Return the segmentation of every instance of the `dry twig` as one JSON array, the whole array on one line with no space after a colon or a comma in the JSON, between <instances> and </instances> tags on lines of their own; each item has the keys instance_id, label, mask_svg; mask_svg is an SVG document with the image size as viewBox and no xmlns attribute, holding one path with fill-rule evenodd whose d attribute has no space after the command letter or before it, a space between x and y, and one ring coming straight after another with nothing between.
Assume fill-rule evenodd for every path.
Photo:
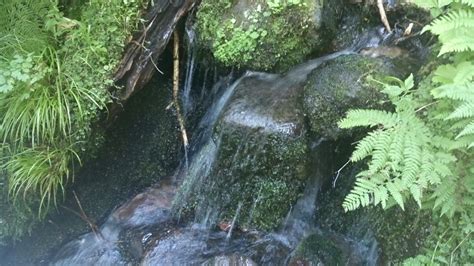
<instances>
[{"instance_id":1,"label":"dry twig","mask_svg":"<svg viewBox=\"0 0 474 266\"><path fill-rule=\"evenodd\" d=\"M173 36L174 41L173 58L173 105L176 107L177 117L181 133L183 141L183 145L186 152L188 145L188 140L183 117L182 118L179 102L179 93L178 95L179 89L179 36L176 30Z\"/></svg>"},{"instance_id":2,"label":"dry twig","mask_svg":"<svg viewBox=\"0 0 474 266\"><path fill-rule=\"evenodd\" d=\"M389 23L387 18L383 3L383 0L377 0L377 6L379 10L380 15L382 22L384 25L387 31L390 32L392 31Z\"/></svg>"}]
</instances>

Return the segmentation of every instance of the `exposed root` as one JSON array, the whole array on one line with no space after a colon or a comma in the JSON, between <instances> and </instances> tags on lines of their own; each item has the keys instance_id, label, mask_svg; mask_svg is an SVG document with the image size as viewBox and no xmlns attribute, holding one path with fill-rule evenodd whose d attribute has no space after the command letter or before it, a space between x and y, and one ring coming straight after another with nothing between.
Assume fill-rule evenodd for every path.
<instances>
[{"instance_id":1,"label":"exposed root","mask_svg":"<svg viewBox=\"0 0 474 266\"><path fill-rule=\"evenodd\" d=\"M173 104L176 109L177 117L182 137L183 143L184 148L186 153L188 146L188 139L184 123L184 120L181 113L179 102L179 93L178 95L179 89L179 36L176 30L173 36L174 41L173 58Z\"/></svg>"}]
</instances>

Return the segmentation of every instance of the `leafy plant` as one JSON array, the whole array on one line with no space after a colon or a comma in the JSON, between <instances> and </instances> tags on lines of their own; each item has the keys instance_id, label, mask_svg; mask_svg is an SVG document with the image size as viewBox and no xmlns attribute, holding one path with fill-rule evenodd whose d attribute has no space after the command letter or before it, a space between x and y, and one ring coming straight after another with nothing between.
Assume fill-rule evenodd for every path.
<instances>
[{"instance_id":1,"label":"leafy plant","mask_svg":"<svg viewBox=\"0 0 474 266\"><path fill-rule=\"evenodd\" d=\"M40 195L38 212L41 217L47 213L43 210L52 204L56 204L58 199L58 192L64 194L67 181L73 178L71 167L72 160L80 160L78 154L70 147L60 147L56 148L46 147L28 148L20 152L13 154L3 166L9 172L9 187L10 195L14 200L18 200L21 194L23 200L27 200L32 194Z\"/></svg>"},{"instance_id":2,"label":"leafy plant","mask_svg":"<svg viewBox=\"0 0 474 266\"><path fill-rule=\"evenodd\" d=\"M420 264L457 263L461 264L472 261L474 257L474 244L469 240L474 230L474 169L470 163L474 158L472 151L474 144L474 74L472 36L474 24L473 2L469 0L453 1L425 1L417 0L417 4L432 9L432 14L442 14L423 30L431 32L439 37L439 55L450 63L439 66L416 85L412 75L404 81L396 80L385 85L383 91L389 98L394 107L394 112L375 110L351 110L339 124L342 128L369 127L374 129L357 144L351 158L352 162L367 161L367 169L359 173L354 188L345 199L343 206L346 211L369 205L381 205L384 209L397 203L402 209L409 198L414 199L423 208L431 207L433 211L441 216L434 219L436 232L427 244L426 254L407 260L406 264Z\"/></svg>"},{"instance_id":3,"label":"leafy plant","mask_svg":"<svg viewBox=\"0 0 474 266\"><path fill-rule=\"evenodd\" d=\"M403 210L404 206L404 193L410 194L421 207L422 192L430 185L436 185L453 173L445 166L456 159L447 153L438 150L439 141L434 134L417 115L420 105L410 91L414 85L412 75L404 82L398 81L400 85L386 86L383 92L389 96L391 101L395 106L395 112L390 112L375 110L351 110L339 124L340 128L350 128L360 126L379 127L358 143L356 149L352 155L351 161L358 162L370 157L367 170L359 173L354 190L346 197L343 206L346 211L371 204L376 205L380 204L385 208L389 199L393 199Z\"/></svg>"},{"instance_id":4,"label":"leafy plant","mask_svg":"<svg viewBox=\"0 0 474 266\"><path fill-rule=\"evenodd\" d=\"M65 185L73 179L73 166L80 162L82 157L91 154L98 141L92 134L92 124L96 122L110 100L108 89L114 84L110 78L120 61L123 48L127 40L138 26L146 0L125 1L121 0L97 0L82 4L80 10L74 9L77 20L65 18L58 8L58 0L0 0L0 82L0 139L2 143L3 159L2 168L6 170L6 182L9 194L15 205L0 214L0 221L10 214L20 217L17 206L25 207L26 213L30 213L29 208L38 208L39 217L44 217L51 205L55 205L64 193ZM4 232L24 232L26 231L9 229ZM10 221L20 220L13 217L6 217Z\"/></svg>"}]
</instances>

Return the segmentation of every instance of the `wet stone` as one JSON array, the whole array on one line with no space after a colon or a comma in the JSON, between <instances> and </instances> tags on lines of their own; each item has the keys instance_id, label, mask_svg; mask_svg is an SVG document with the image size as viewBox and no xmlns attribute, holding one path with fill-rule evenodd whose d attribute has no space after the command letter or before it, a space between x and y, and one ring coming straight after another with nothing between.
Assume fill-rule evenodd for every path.
<instances>
[{"instance_id":1,"label":"wet stone","mask_svg":"<svg viewBox=\"0 0 474 266\"><path fill-rule=\"evenodd\" d=\"M345 55L325 63L311 73L304 90L304 110L308 117L310 128L314 134L331 139L337 139L344 135L348 131L342 131L338 128L337 124L345 115L348 110L360 108L365 109L391 109L385 103L386 97L380 92L381 86L376 80L381 81L387 76L394 76L402 79L407 73L398 62L386 57L375 58L359 55Z\"/></svg>"},{"instance_id":2,"label":"wet stone","mask_svg":"<svg viewBox=\"0 0 474 266\"><path fill-rule=\"evenodd\" d=\"M242 208L237 218L237 224L255 226L262 229L268 229L275 228L284 217L301 192L306 178L308 151L303 113L301 107L301 99L302 87L294 82L276 75L257 73L253 73L240 81L228 103L224 108L214 127L212 137L219 147L213 169L202 185L201 195L205 195L198 204L208 206L200 209L216 209L221 211L221 220L232 220L236 214L237 206L241 204Z\"/></svg>"}]
</instances>

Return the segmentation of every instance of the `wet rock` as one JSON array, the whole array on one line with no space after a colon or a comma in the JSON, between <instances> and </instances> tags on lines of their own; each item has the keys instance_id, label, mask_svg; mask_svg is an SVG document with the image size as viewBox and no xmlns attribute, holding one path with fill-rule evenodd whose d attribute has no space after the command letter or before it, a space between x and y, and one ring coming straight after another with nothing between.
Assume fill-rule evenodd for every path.
<instances>
[{"instance_id":1,"label":"wet rock","mask_svg":"<svg viewBox=\"0 0 474 266\"><path fill-rule=\"evenodd\" d=\"M248 221L264 229L274 228L284 218L290 207L298 198L307 175L308 150L305 132L306 132L300 99L301 93L301 87L296 84L290 84L287 79L274 75L257 75L246 78L239 84L233 96L218 121L214 130L214 138L221 143L214 170L211 174L213 178L213 184L218 188L212 192L217 202L225 203L225 212L230 219L234 216L234 212L239 204L243 204L239 219L240 225Z\"/></svg>"},{"instance_id":2,"label":"wet rock","mask_svg":"<svg viewBox=\"0 0 474 266\"><path fill-rule=\"evenodd\" d=\"M216 222L224 220L229 221L236 219L236 223L244 227L255 226L262 229L275 228L286 215L291 206L295 203L302 190L307 175L308 151L305 126L301 103L302 86L292 79L269 74L253 73L241 79L235 88L235 92L224 108L213 129L212 137L217 149L213 166L206 178L192 185L195 195L197 217L207 220L217 212Z\"/></svg>"},{"instance_id":3,"label":"wet rock","mask_svg":"<svg viewBox=\"0 0 474 266\"><path fill-rule=\"evenodd\" d=\"M314 134L326 137L332 139L336 139L341 136L342 132L337 126L337 122L341 120L349 109L390 108L384 104L385 97L380 91L381 85L374 80L382 80L387 76L394 76L402 79L406 74L406 69L402 69L399 63L386 57L373 58L360 55L346 55L327 62L311 73L304 90L304 109L308 117L309 123L311 130Z\"/></svg>"},{"instance_id":4,"label":"wet rock","mask_svg":"<svg viewBox=\"0 0 474 266\"><path fill-rule=\"evenodd\" d=\"M188 265L196 264L200 259L201 254L207 249L206 239L202 236L195 234L191 231L186 230L184 231L175 231L169 236L161 238L156 240L155 245L148 250L143 258L141 265L181 265L190 264Z\"/></svg>"},{"instance_id":5,"label":"wet rock","mask_svg":"<svg viewBox=\"0 0 474 266\"><path fill-rule=\"evenodd\" d=\"M349 251L340 246L333 240L319 233L315 233L310 235L301 241L294 251L292 255L290 260L289 265L293 266L302 265L308 266L325 265L347 265L348 259L348 255Z\"/></svg>"},{"instance_id":6,"label":"wet rock","mask_svg":"<svg viewBox=\"0 0 474 266\"><path fill-rule=\"evenodd\" d=\"M210 259L202 264L202 266L257 266L257 264L249 258L241 256L235 254L233 255L227 255L217 256Z\"/></svg>"},{"instance_id":7,"label":"wet rock","mask_svg":"<svg viewBox=\"0 0 474 266\"><path fill-rule=\"evenodd\" d=\"M136 196L131 200L119 208L113 213L113 217L125 225L134 227L148 225L163 222L171 218L170 213L174 196L176 191L176 186L168 184L162 184L157 188L152 188Z\"/></svg>"},{"instance_id":8,"label":"wet rock","mask_svg":"<svg viewBox=\"0 0 474 266\"><path fill-rule=\"evenodd\" d=\"M169 182L161 182L160 187L155 187L137 195L132 199L115 210L108 218L106 222L95 231L84 235L79 238L64 245L54 257L52 261L54 265L74 265L89 264L122 265L128 262L135 262L140 259L143 254L143 246L147 243L149 238L153 235L150 228L155 227L161 228L161 232L165 231L172 222L171 215L171 203L175 193L175 186L169 184Z\"/></svg>"},{"instance_id":9,"label":"wet rock","mask_svg":"<svg viewBox=\"0 0 474 266\"><path fill-rule=\"evenodd\" d=\"M255 70L266 70L273 69L284 70L301 61L316 50L325 50L327 42L331 40L335 25L340 15L341 1L337 0L327 1L300 0L292 1L255 1L241 0L237 1L203 0L197 14L197 22L201 45L209 49L218 60L229 66L237 66L249 68Z\"/></svg>"}]
</instances>

